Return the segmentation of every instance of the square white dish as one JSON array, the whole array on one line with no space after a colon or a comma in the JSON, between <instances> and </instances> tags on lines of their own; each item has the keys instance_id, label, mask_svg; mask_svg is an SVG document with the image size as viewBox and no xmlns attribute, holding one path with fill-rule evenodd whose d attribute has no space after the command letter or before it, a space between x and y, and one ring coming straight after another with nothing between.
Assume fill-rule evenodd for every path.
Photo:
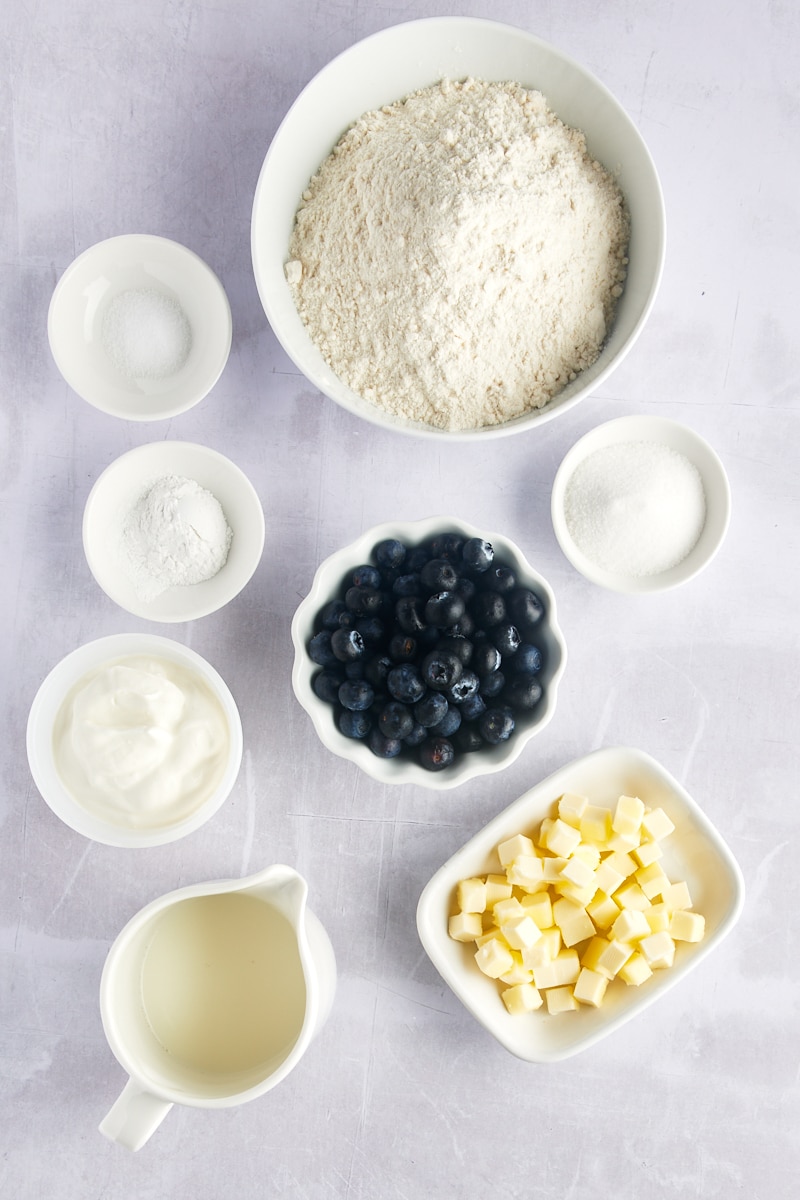
<instances>
[{"instance_id":1,"label":"square white dish","mask_svg":"<svg viewBox=\"0 0 800 1200\"><path fill-rule=\"evenodd\" d=\"M565 1059L591 1046L646 1009L712 952L736 923L744 904L744 882L741 871L725 841L693 798L657 761L641 750L625 747L600 749L559 769L527 792L489 822L436 872L422 892L417 908L417 927L422 944L438 972L471 1014L511 1053L526 1061L543 1063ZM685 879L692 894L694 910L704 915L706 932L701 943L679 943L673 967L658 971L639 988L615 981L600 1009L581 1005L578 1011L553 1016L544 1008L524 1016L508 1014L495 981L482 974L473 960L474 946L450 939L447 920L455 908L455 890L459 880L499 870L494 852L497 844L516 833L534 833L543 818L552 814L556 800L566 791L587 795L593 804L611 808L621 794L638 795L649 808L662 807L676 827L664 844L663 867L672 880Z\"/></svg>"}]
</instances>

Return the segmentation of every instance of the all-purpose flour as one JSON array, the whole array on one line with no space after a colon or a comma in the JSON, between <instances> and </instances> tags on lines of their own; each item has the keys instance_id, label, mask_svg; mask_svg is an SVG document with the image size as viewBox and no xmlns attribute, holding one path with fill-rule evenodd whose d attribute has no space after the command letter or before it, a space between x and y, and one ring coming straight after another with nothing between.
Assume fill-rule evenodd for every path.
<instances>
[{"instance_id":1,"label":"all-purpose flour","mask_svg":"<svg viewBox=\"0 0 800 1200\"><path fill-rule=\"evenodd\" d=\"M588 155L583 134L564 125L549 109L543 96L513 83L468 81L445 81L362 117L343 137L305 190L290 243L286 273L302 320L332 370L356 392L392 414L445 429L469 429L501 423L544 404L598 357L625 278L628 220L622 193L608 172Z\"/></svg>"}]
</instances>

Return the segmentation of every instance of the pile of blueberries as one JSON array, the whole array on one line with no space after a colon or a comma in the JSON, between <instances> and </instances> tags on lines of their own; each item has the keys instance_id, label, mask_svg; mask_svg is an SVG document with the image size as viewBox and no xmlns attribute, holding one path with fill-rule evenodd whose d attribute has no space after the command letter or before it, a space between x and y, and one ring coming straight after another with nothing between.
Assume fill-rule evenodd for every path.
<instances>
[{"instance_id":1,"label":"pile of blueberries","mask_svg":"<svg viewBox=\"0 0 800 1200\"><path fill-rule=\"evenodd\" d=\"M544 616L543 602L533 591L519 584L512 568L497 561L490 542L446 532L412 548L395 539L385 539L373 547L372 563L359 566L347 575L338 595L319 611L307 651L320 669L311 683L316 696L334 706L337 727L345 737L365 740L374 754L382 758L413 757L425 768L436 772L451 765L459 755L502 743L513 734L518 713L535 709L544 692L538 677L544 662L541 649L533 642Z\"/></svg>"}]
</instances>

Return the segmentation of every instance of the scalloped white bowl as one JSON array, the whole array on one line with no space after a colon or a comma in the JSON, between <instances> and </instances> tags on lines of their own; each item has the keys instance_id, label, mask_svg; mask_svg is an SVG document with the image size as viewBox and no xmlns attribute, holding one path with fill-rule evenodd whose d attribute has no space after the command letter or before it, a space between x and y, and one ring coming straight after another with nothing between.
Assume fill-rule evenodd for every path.
<instances>
[{"instance_id":1,"label":"scalloped white bowl","mask_svg":"<svg viewBox=\"0 0 800 1200\"><path fill-rule=\"evenodd\" d=\"M422 892L417 909L418 932L423 945L437 971L472 1015L512 1054L530 1062L554 1062L579 1053L615 1031L674 987L716 948L737 922L744 903L744 880L734 856L706 814L676 779L649 754L634 748L615 747L598 750L563 767L525 793L480 830L437 871ZM591 803L611 808L621 794L637 795L650 807L662 806L675 824L675 831L664 842L664 857L660 860L670 878L688 882L695 910L705 915L706 935L700 943L679 943L673 967L658 971L641 986L611 986L600 1009L581 1005L578 1011L553 1016L542 1009L522 1017L508 1014L495 981L482 974L473 960L474 948L449 938L448 918L455 909L455 889L460 880L499 869L493 853L499 843L519 832L530 834L553 809L554 803L565 791L587 795Z\"/></svg>"},{"instance_id":2,"label":"scalloped white bowl","mask_svg":"<svg viewBox=\"0 0 800 1200\"><path fill-rule=\"evenodd\" d=\"M528 562L518 547L504 536L468 524L454 517L440 516L413 522L391 522L371 528L350 544L327 558L318 568L310 590L294 614L291 630L295 653L291 680L297 699L308 714L321 741L332 753L355 763L371 777L386 784L414 784L436 790L450 789L474 778L498 772L518 758L529 741L549 723L555 711L558 687L567 661L566 644L557 621L555 599L549 584ZM310 658L306 647L315 631L315 616L328 601L338 596L347 571L371 560L373 545L386 538L396 538L408 545L417 545L437 533L451 530L467 538L479 536L491 542L497 558L513 567L520 581L540 595L546 610L538 640L544 653L544 664L540 677L545 693L534 711L518 715L516 729L505 743L460 756L450 768L433 773L410 759L378 759L365 743L343 736L335 725L332 706L316 697L311 681L320 668Z\"/></svg>"},{"instance_id":3,"label":"scalloped white bowl","mask_svg":"<svg viewBox=\"0 0 800 1200\"><path fill-rule=\"evenodd\" d=\"M73 830L94 841L117 847L141 848L165 844L186 836L204 824L218 811L232 790L239 771L243 749L242 726L236 702L222 677L201 655L177 642L154 634L129 633L107 636L82 645L67 655L56 664L41 683L30 709L26 737L28 762L35 783L44 800L55 815ZM53 729L63 701L72 688L88 673L108 662L137 655L148 655L169 660L198 676L216 697L226 717L229 736L228 761L223 775L215 789L194 812L170 824L138 830L119 824L84 807L64 785L57 769L54 752Z\"/></svg>"},{"instance_id":4,"label":"scalloped white bowl","mask_svg":"<svg viewBox=\"0 0 800 1200\"><path fill-rule=\"evenodd\" d=\"M318 390L352 413L383 428L418 436L468 441L530 430L571 409L604 381L633 347L650 313L660 283L665 253L666 222L662 192L653 160L634 122L602 83L573 59L525 30L479 18L445 16L411 21L386 28L354 44L326 65L299 94L273 138L260 173L252 208L251 246L256 285L270 325L290 358ZM393 417L356 394L332 372L300 319L283 271L300 195L346 129L365 113L398 100L445 77L462 79L468 76L496 82L513 81L542 92L560 119L585 133L590 153L616 174L632 216L628 275L611 332L597 361L542 408L500 425L456 433Z\"/></svg>"},{"instance_id":5,"label":"scalloped white bowl","mask_svg":"<svg viewBox=\"0 0 800 1200\"><path fill-rule=\"evenodd\" d=\"M93 245L76 258L63 273L53 293L48 314L48 335L53 358L66 381L80 397L104 413L133 421L161 420L183 413L201 401L217 382L226 364L232 340L232 321L229 300L217 276L197 254L177 242L155 235L130 234L113 237ZM187 359L176 373L157 379L131 379L121 374L108 355L103 340L103 323L110 301L127 290L155 291L181 306L191 329L191 344Z\"/></svg>"}]
</instances>

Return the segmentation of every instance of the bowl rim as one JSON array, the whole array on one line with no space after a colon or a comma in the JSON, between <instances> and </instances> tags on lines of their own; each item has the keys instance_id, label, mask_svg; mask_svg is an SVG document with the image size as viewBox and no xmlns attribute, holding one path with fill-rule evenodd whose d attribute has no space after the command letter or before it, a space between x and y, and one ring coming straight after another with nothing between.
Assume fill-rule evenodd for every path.
<instances>
[{"instance_id":1,"label":"bowl rim","mask_svg":"<svg viewBox=\"0 0 800 1200\"><path fill-rule=\"evenodd\" d=\"M666 212L662 185L651 153L635 122L613 93L592 71L550 42L518 26L489 18L453 15L439 15L398 22L370 34L346 47L321 67L302 88L283 117L270 142L258 176L251 212L251 257L258 294L270 327L285 352L308 381L321 393L353 415L386 430L410 436L468 442L478 438L498 438L538 427L570 409L598 389L618 367L637 341L652 311L663 275L666 250ZM328 75L345 69L351 57L369 53L374 44L397 37L400 31L415 29L425 38L440 30L451 38L458 30L491 28L528 44L531 48L554 57L560 64L577 73L603 96L636 144L651 177L656 235L655 269L638 317L624 342L587 383L566 398L529 411L502 424L469 430L449 431L395 417L368 403L329 371L299 361L284 330L282 316L272 301L270 284L265 274L259 242L259 226L262 212L269 207L268 189L273 159L279 154L282 141L291 138L291 127L301 109ZM309 348L316 350L308 337ZM362 114L356 113L353 122Z\"/></svg>"},{"instance_id":2,"label":"bowl rim","mask_svg":"<svg viewBox=\"0 0 800 1200\"><path fill-rule=\"evenodd\" d=\"M85 502L82 523L82 542L87 564L96 583L111 600L132 615L161 623L175 624L204 617L218 611L238 596L251 580L261 560L265 539L265 518L262 504L253 483L241 468L222 452L201 443L173 439L143 443L118 456L102 470L92 485ZM160 596L151 601L132 600L127 595L121 596L104 568L109 558L103 549L98 550L94 527L98 510L103 510L104 495L117 472L140 460L146 464L149 459L180 452L217 465L225 472L247 506L249 519L254 525L248 528L248 535L254 538L252 560L247 571L238 576L234 588L220 589L219 585L230 562L230 556L212 579L200 584L169 588L163 595L186 592L187 606L174 613L159 611ZM165 470L165 474L183 474L181 471ZM231 522L230 514L226 512L226 519ZM235 538L237 531L231 526ZM232 573L227 577L233 582Z\"/></svg>"},{"instance_id":3,"label":"bowl rim","mask_svg":"<svg viewBox=\"0 0 800 1200\"><path fill-rule=\"evenodd\" d=\"M596 425L576 441L565 454L555 474L551 491L551 521L556 539L563 553L572 566L589 581L606 589L628 595L646 595L671 590L696 577L715 558L723 543L730 524L732 503L730 484L721 458L706 439L690 426L671 418L643 413L637 413L614 418ZM581 551L572 538L564 515L564 502L568 483L578 465L597 449L633 441L650 441L677 449L694 464L702 479L706 502L706 520L697 543L681 562L665 571L645 576L622 575L597 566Z\"/></svg>"},{"instance_id":4,"label":"bowl rim","mask_svg":"<svg viewBox=\"0 0 800 1200\"><path fill-rule=\"evenodd\" d=\"M433 966L463 1006L506 1050L524 1061L541 1064L560 1061L586 1050L643 1012L677 984L721 943L738 921L745 903L745 881L737 860L710 818L686 789L660 762L647 752L632 746L614 745L597 749L561 766L520 795L459 846L426 883L417 903L416 917L419 939ZM536 824L550 811L557 796L573 788L570 782L578 772L593 768L600 770L616 762L625 762L646 772L670 791L676 802L713 848L730 885L730 905L721 920L702 942L691 944L691 953L659 975L657 989L634 991L630 1004L570 1044L539 1049L520 1046L518 1018L507 1013L498 995L497 1021L488 1020L478 1004L468 977L462 978L461 969L452 967L439 951L450 935L434 919L434 911L440 911L444 892L450 897L459 879L475 873L474 860L485 861L501 840ZM551 1019L545 1011L541 1017Z\"/></svg>"},{"instance_id":5,"label":"bowl rim","mask_svg":"<svg viewBox=\"0 0 800 1200\"><path fill-rule=\"evenodd\" d=\"M480 529L457 517L443 515L411 521L385 522L367 529L353 541L326 557L317 568L308 592L296 609L291 622L291 634L294 650L291 680L295 697L310 718L319 739L328 750L359 767L372 778L384 784L413 784L433 790L449 790L478 777L495 773L516 761L529 742L550 723L555 713L558 689L567 664L567 645L558 621L555 596L547 580L533 568L519 547L503 535ZM559 652L559 657L544 693L540 717L528 729L515 731L515 735L500 747L501 754L492 758L487 751L464 755L452 769L432 773L411 760L381 760L364 744L345 737L329 722L330 706L315 696L311 687L311 677L320 669L309 657L304 639L317 612L330 597L330 578L335 568L340 576L351 566L367 561L373 545L387 536L417 544L441 529L452 530L468 537L479 536L491 541L500 556L509 557L523 567L523 573L546 601L548 626L552 640ZM362 549L367 552L363 558L358 555Z\"/></svg>"},{"instance_id":6,"label":"bowl rim","mask_svg":"<svg viewBox=\"0 0 800 1200\"><path fill-rule=\"evenodd\" d=\"M30 707L26 728L26 749L30 773L45 804L69 828L94 842L121 848L148 848L173 842L193 832L211 819L229 797L239 773L243 752L243 732L238 706L226 682L208 660L191 648L161 635L142 632L131 632L107 635L79 645L54 664L40 683ZM202 678L220 703L228 723L229 756L222 778L210 796L189 815L169 825L147 830L127 829L84 808L71 794L59 777L52 752L52 724L68 691L87 673L104 662L143 653L152 653L189 668Z\"/></svg>"},{"instance_id":7,"label":"bowl rim","mask_svg":"<svg viewBox=\"0 0 800 1200\"><path fill-rule=\"evenodd\" d=\"M218 275L203 258L188 246L162 235L150 233L124 233L102 239L83 250L70 262L59 277L50 299L47 316L47 335L52 356L63 379L78 396L98 410L115 417L140 423L169 419L188 411L205 399L220 379L229 358L233 331L231 306L227 293ZM68 303L76 276L89 263L96 258L100 261L117 252L123 253L129 247L136 247L144 251L146 247L162 255L185 260L206 284L208 302L216 306L214 321L220 323L222 336L219 357L196 393L188 392L188 399L169 399L170 395L178 396L181 391L161 393L164 403L156 413L144 412L131 401L130 411L126 406L110 402L99 380L97 393L85 386L85 382L64 359L57 332L63 306Z\"/></svg>"}]
</instances>

